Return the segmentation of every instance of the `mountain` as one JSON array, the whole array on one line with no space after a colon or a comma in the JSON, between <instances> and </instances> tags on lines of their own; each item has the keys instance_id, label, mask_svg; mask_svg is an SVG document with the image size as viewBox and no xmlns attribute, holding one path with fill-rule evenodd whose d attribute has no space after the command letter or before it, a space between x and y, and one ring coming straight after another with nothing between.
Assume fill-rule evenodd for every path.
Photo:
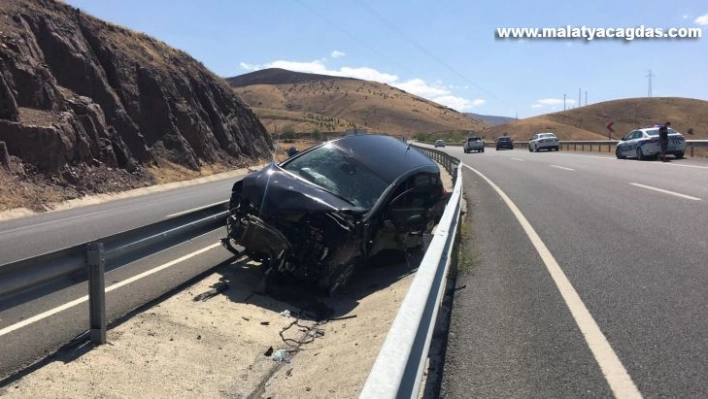
<instances>
[{"instance_id":1,"label":"mountain","mask_svg":"<svg viewBox=\"0 0 708 399\"><path fill-rule=\"evenodd\" d=\"M618 139L637 127L645 127L668 121L672 121L672 127L682 133L689 139L708 139L708 101L696 99L671 97L646 97L613 100L562 111L519 120L487 128L482 133L488 140L506 132L516 140L528 140L534 133L546 131L553 132L562 140L607 140L608 132L605 127L609 122L614 121L612 139ZM695 135L687 135L689 129L694 129Z\"/></svg>"},{"instance_id":2,"label":"mountain","mask_svg":"<svg viewBox=\"0 0 708 399\"><path fill-rule=\"evenodd\" d=\"M252 108L270 132L281 132L288 128L298 132L310 132L316 129L321 131L342 132L353 127L391 134L411 136L419 132L432 133L454 131L479 131L490 125L479 120L471 118L450 108L416 96L385 84L357 79L294 72L282 69L271 68L226 79L236 94Z\"/></svg>"},{"instance_id":3,"label":"mountain","mask_svg":"<svg viewBox=\"0 0 708 399\"><path fill-rule=\"evenodd\" d=\"M486 115L471 113L464 113L469 117L483 121L491 125L498 125L510 122L517 119L510 117L498 116Z\"/></svg>"},{"instance_id":4,"label":"mountain","mask_svg":"<svg viewBox=\"0 0 708 399\"><path fill-rule=\"evenodd\" d=\"M273 141L254 113L235 96L226 82L216 76L184 52L174 49L151 37L102 21L66 4L49 0L1 0L0 5L0 168L0 174L13 174L17 180L45 177L44 181L66 190L99 191L149 184L151 179L144 167L165 165L167 161L198 171L202 166L220 163L240 166L268 156ZM89 176L101 176L88 184Z\"/></svg>"}]
</instances>

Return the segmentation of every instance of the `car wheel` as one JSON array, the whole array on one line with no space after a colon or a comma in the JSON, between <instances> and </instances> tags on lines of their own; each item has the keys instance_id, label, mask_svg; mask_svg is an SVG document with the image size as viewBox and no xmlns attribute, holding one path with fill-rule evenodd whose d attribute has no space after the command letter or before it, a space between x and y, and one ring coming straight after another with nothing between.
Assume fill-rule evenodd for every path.
<instances>
[{"instance_id":1,"label":"car wheel","mask_svg":"<svg viewBox=\"0 0 708 399\"><path fill-rule=\"evenodd\" d=\"M484 152L484 149L479 150L482 152Z\"/></svg>"},{"instance_id":2,"label":"car wheel","mask_svg":"<svg viewBox=\"0 0 708 399\"><path fill-rule=\"evenodd\" d=\"M616 148L616 155L617 159L625 159L626 157L622 155L621 154L620 149L618 148Z\"/></svg>"},{"instance_id":3,"label":"car wheel","mask_svg":"<svg viewBox=\"0 0 708 399\"><path fill-rule=\"evenodd\" d=\"M532 148L530 145L528 148L529 152L532 152Z\"/></svg>"},{"instance_id":4,"label":"car wheel","mask_svg":"<svg viewBox=\"0 0 708 399\"><path fill-rule=\"evenodd\" d=\"M637 160L641 161L646 159L641 148L637 148L636 155Z\"/></svg>"},{"instance_id":5,"label":"car wheel","mask_svg":"<svg viewBox=\"0 0 708 399\"><path fill-rule=\"evenodd\" d=\"M684 152L680 151L682 152L679 152L675 153L675 158L678 159L682 159L684 156Z\"/></svg>"}]
</instances>

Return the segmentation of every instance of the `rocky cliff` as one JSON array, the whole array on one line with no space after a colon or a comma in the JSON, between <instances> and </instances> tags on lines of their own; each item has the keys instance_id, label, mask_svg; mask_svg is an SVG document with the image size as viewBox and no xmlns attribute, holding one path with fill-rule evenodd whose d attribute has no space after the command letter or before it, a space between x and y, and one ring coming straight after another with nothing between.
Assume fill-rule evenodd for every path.
<instances>
[{"instance_id":1,"label":"rocky cliff","mask_svg":"<svg viewBox=\"0 0 708 399\"><path fill-rule=\"evenodd\" d=\"M99 20L63 3L47 0L0 0L0 171L23 174L30 170L53 178L63 184L74 184L81 180L80 171L100 168L138 175L144 166L164 159L197 170L205 164L219 163L241 165L268 157L273 143L256 116L231 91L227 84L185 53L145 35Z\"/></svg>"}]
</instances>

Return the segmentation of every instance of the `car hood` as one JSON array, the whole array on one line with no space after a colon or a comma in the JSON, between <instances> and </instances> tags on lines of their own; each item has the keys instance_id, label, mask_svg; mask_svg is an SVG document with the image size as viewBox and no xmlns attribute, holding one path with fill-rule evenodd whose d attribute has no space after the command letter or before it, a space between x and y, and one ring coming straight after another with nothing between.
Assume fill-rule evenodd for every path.
<instances>
[{"instance_id":1,"label":"car hood","mask_svg":"<svg viewBox=\"0 0 708 399\"><path fill-rule=\"evenodd\" d=\"M343 199L313 184L292 175L279 167L272 163L261 170L250 175L243 179L241 195L259 209L261 218L281 214L327 212L337 211L341 212L364 213L368 210L355 206Z\"/></svg>"}]
</instances>

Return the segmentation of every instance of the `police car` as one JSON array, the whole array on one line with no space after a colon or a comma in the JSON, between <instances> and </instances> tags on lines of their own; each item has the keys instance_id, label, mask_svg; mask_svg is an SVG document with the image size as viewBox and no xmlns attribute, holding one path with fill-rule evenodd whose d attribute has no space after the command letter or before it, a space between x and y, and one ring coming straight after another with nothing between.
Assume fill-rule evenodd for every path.
<instances>
[{"instance_id":1,"label":"police car","mask_svg":"<svg viewBox=\"0 0 708 399\"><path fill-rule=\"evenodd\" d=\"M643 160L651 157L655 157L659 155L661 151L659 140L659 129L662 125L656 125L652 127L637 129L632 131L619 140L616 149L616 156L619 160L628 157L634 157L639 160ZM672 154L678 159L683 158L685 153L686 143L685 139L681 133L669 127L669 141L667 150L667 154Z\"/></svg>"}]
</instances>

